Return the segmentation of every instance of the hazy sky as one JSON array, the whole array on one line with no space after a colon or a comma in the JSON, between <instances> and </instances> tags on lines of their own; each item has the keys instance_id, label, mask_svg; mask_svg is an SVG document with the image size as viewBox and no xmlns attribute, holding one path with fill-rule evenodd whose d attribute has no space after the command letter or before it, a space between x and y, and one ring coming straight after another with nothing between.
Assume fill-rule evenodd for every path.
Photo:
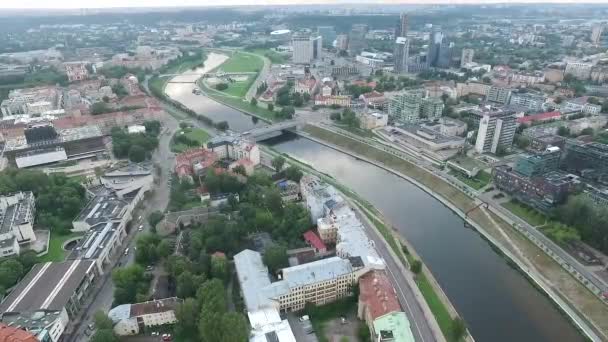
<instances>
[{"instance_id":1,"label":"hazy sky","mask_svg":"<svg viewBox=\"0 0 608 342\"><path fill-rule=\"evenodd\" d=\"M608 0L586 0L582 1L568 0L455 0L345 0L0 0L0 9L37 8L50 8L55 9L78 8L98 8L121 7L146 7L169 6L220 6L243 5L266 5L289 4L315 4L324 3L328 4L345 3L391 3L395 4L402 3L412 3L416 4L433 3L494 3L498 2L505 3L527 3L532 2L536 3L540 2L547 3L555 2L566 3L606 3Z\"/></svg>"}]
</instances>

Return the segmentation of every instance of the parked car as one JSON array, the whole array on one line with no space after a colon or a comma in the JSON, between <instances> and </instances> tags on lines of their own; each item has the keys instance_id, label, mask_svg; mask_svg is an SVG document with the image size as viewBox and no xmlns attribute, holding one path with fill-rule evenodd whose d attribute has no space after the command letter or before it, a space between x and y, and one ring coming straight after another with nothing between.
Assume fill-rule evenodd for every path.
<instances>
[{"instance_id":1,"label":"parked car","mask_svg":"<svg viewBox=\"0 0 608 342\"><path fill-rule=\"evenodd\" d=\"M143 231L144 226L142 225L141 224L138 228L138 231L141 231L139 232Z\"/></svg>"},{"instance_id":2,"label":"parked car","mask_svg":"<svg viewBox=\"0 0 608 342\"><path fill-rule=\"evenodd\" d=\"M310 319L308 315L303 315L305 316L302 316L298 319L302 322L307 321Z\"/></svg>"}]
</instances>

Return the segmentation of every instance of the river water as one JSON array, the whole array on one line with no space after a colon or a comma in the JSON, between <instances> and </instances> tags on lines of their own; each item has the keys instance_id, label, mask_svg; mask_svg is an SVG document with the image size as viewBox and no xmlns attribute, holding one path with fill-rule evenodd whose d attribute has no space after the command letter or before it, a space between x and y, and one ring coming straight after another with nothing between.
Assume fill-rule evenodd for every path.
<instances>
[{"instance_id":1,"label":"river water","mask_svg":"<svg viewBox=\"0 0 608 342\"><path fill-rule=\"evenodd\" d=\"M278 150L299 159L332 176L367 200L380 210L384 215L414 247L466 322L476 341L512 342L517 341L583 341L582 337L570 323L547 298L527 281L524 276L507 264L476 231L466 228L462 219L434 198L405 180L379 168L309 140L293 136L268 142ZM193 109L218 121L226 120L234 131L247 130L254 126L250 117L199 95L192 94L193 84L179 83L169 83L166 89L168 95ZM203 69L209 70L220 64L226 57L211 53ZM180 76L172 80L190 80L193 76Z\"/></svg>"},{"instance_id":2,"label":"river water","mask_svg":"<svg viewBox=\"0 0 608 342\"><path fill-rule=\"evenodd\" d=\"M266 123L255 121L249 116L245 115L240 112L220 104L213 100L203 95L197 95L192 92L197 86L194 83L201 75L215 68L224 62L228 58L226 55L215 53L209 53L203 67L192 70L185 71L183 75L173 77L167 84L165 88L165 93L171 98L186 105L196 112L205 116L211 119L215 122L224 121L228 122L231 130L237 131L241 132Z\"/></svg>"}]
</instances>

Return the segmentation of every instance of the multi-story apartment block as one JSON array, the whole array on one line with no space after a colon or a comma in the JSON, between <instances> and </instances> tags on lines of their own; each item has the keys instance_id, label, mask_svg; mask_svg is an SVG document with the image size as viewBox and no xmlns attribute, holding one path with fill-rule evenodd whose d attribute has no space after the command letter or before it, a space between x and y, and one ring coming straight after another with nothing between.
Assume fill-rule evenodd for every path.
<instances>
[{"instance_id":1,"label":"multi-story apartment block","mask_svg":"<svg viewBox=\"0 0 608 342\"><path fill-rule=\"evenodd\" d=\"M86 62L65 62L64 65L69 82L73 82L85 80L88 78L89 73L86 67L88 63Z\"/></svg>"},{"instance_id":2,"label":"multi-story apartment block","mask_svg":"<svg viewBox=\"0 0 608 342\"><path fill-rule=\"evenodd\" d=\"M317 36L313 37L308 34L304 33L298 33L293 35L292 40L293 53L292 56L293 62L297 64L309 64L313 61L321 58L322 50L322 36Z\"/></svg>"},{"instance_id":3,"label":"multi-story apartment block","mask_svg":"<svg viewBox=\"0 0 608 342\"><path fill-rule=\"evenodd\" d=\"M346 51L348 48L348 44L349 38L348 40L348 35L344 34L339 34L341 35L337 35L336 40L336 49L339 51Z\"/></svg>"},{"instance_id":4,"label":"multi-story apartment block","mask_svg":"<svg viewBox=\"0 0 608 342\"><path fill-rule=\"evenodd\" d=\"M543 72L539 71L533 72L517 72L513 73L510 77L510 81L513 83L520 83L528 85L531 85L544 82L545 80L545 76Z\"/></svg>"},{"instance_id":5,"label":"multi-story apartment block","mask_svg":"<svg viewBox=\"0 0 608 342\"><path fill-rule=\"evenodd\" d=\"M464 83L457 83L456 88L457 96L465 96L471 94L483 96L487 96L489 91L491 87L490 85L478 82L468 82Z\"/></svg>"},{"instance_id":6,"label":"multi-story apartment block","mask_svg":"<svg viewBox=\"0 0 608 342\"><path fill-rule=\"evenodd\" d=\"M543 105L546 99L544 95L532 93L512 93L509 102L509 104L522 106L530 110L535 111L540 111L543 109Z\"/></svg>"},{"instance_id":7,"label":"multi-story apartment block","mask_svg":"<svg viewBox=\"0 0 608 342\"><path fill-rule=\"evenodd\" d=\"M589 177L591 178L604 179L608 177L608 146L604 144L592 142L593 143L585 143L578 140L570 139L566 141L566 145L564 153L564 166L568 169Z\"/></svg>"},{"instance_id":8,"label":"multi-story apartment block","mask_svg":"<svg viewBox=\"0 0 608 342\"><path fill-rule=\"evenodd\" d=\"M35 213L35 199L33 193L31 192L21 192L10 195L5 195L0 197L0 258L16 255L20 254L20 244L29 243L36 240L33 228Z\"/></svg>"},{"instance_id":9,"label":"multi-story apartment block","mask_svg":"<svg viewBox=\"0 0 608 342\"><path fill-rule=\"evenodd\" d=\"M472 49L463 49L461 55L461 57L460 66L463 67L473 62L474 52L474 50Z\"/></svg>"},{"instance_id":10,"label":"multi-story apartment block","mask_svg":"<svg viewBox=\"0 0 608 342\"><path fill-rule=\"evenodd\" d=\"M424 90L412 90L402 92L391 97L389 100L388 112L390 117L402 122L417 122L420 118L421 107L424 96Z\"/></svg>"},{"instance_id":11,"label":"multi-story apartment block","mask_svg":"<svg viewBox=\"0 0 608 342\"><path fill-rule=\"evenodd\" d=\"M585 80L590 78L591 70L593 66L591 63L577 62L568 62L566 66L565 73L567 75L569 74L573 76L578 79Z\"/></svg>"},{"instance_id":12,"label":"multi-story apartment block","mask_svg":"<svg viewBox=\"0 0 608 342\"><path fill-rule=\"evenodd\" d=\"M516 118L513 112L505 111L484 112L480 119L478 132L475 146L475 150L479 153L488 153L486 152L496 153L499 147L507 149L511 147L514 139L516 127Z\"/></svg>"},{"instance_id":13,"label":"multi-story apartment block","mask_svg":"<svg viewBox=\"0 0 608 342\"><path fill-rule=\"evenodd\" d=\"M351 56L355 56L361 53L367 46L365 36L369 30L368 25L364 24L353 24L348 39L348 51Z\"/></svg>"},{"instance_id":14,"label":"multi-story apartment block","mask_svg":"<svg viewBox=\"0 0 608 342\"><path fill-rule=\"evenodd\" d=\"M3 116L8 116L20 114L40 114L46 111L58 109L61 107L62 99L62 94L58 88L54 86L45 86L47 87L42 87L22 89L15 89L10 91L7 98L0 105L0 109Z\"/></svg>"},{"instance_id":15,"label":"multi-story apartment block","mask_svg":"<svg viewBox=\"0 0 608 342\"><path fill-rule=\"evenodd\" d=\"M435 120L441 118L443 113L444 106L445 106L441 98L437 97L427 97L422 99L421 108L421 116L430 120Z\"/></svg>"},{"instance_id":16,"label":"multi-story apartment block","mask_svg":"<svg viewBox=\"0 0 608 342\"><path fill-rule=\"evenodd\" d=\"M487 95L486 97L487 101L505 104L509 103L510 97L511 97L512 89L505 87L500 86L496 86L492 85L488 90Z\"/></svg>"}]
</instances>

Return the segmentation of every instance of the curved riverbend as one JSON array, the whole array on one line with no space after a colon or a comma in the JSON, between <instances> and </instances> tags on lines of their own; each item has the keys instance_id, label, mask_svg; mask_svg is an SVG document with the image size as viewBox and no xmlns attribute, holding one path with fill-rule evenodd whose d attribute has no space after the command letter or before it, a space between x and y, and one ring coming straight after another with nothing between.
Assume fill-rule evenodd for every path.
<instances>
[{"instance_id":1,"label":"curved riverbend","mask_svg":"<svg viewBox=\"0 0 608 342\"><path fill-rule=\"evenodd\" d=\"M584 341L579 333L544 294L537 290L517 271L508 265L476 231L465 228L463 220L433 197L405 180L382 169L306 139L294 138L275 142L274 147L281 152L287 153L334 177L370 202L412 243L459 312L465 319L474 338L478 341ZM234 131L243 131L255 126L250 117L234 109L222 105L201 95L192 95L193 83L167 83L166 94L196 111L203 113L216 121L226 120ZM210 70L222 63L222 55L210 53L203 69ZM172 81L183 81L193 76L177 76Z\"/></svg>"}]
</instances>

